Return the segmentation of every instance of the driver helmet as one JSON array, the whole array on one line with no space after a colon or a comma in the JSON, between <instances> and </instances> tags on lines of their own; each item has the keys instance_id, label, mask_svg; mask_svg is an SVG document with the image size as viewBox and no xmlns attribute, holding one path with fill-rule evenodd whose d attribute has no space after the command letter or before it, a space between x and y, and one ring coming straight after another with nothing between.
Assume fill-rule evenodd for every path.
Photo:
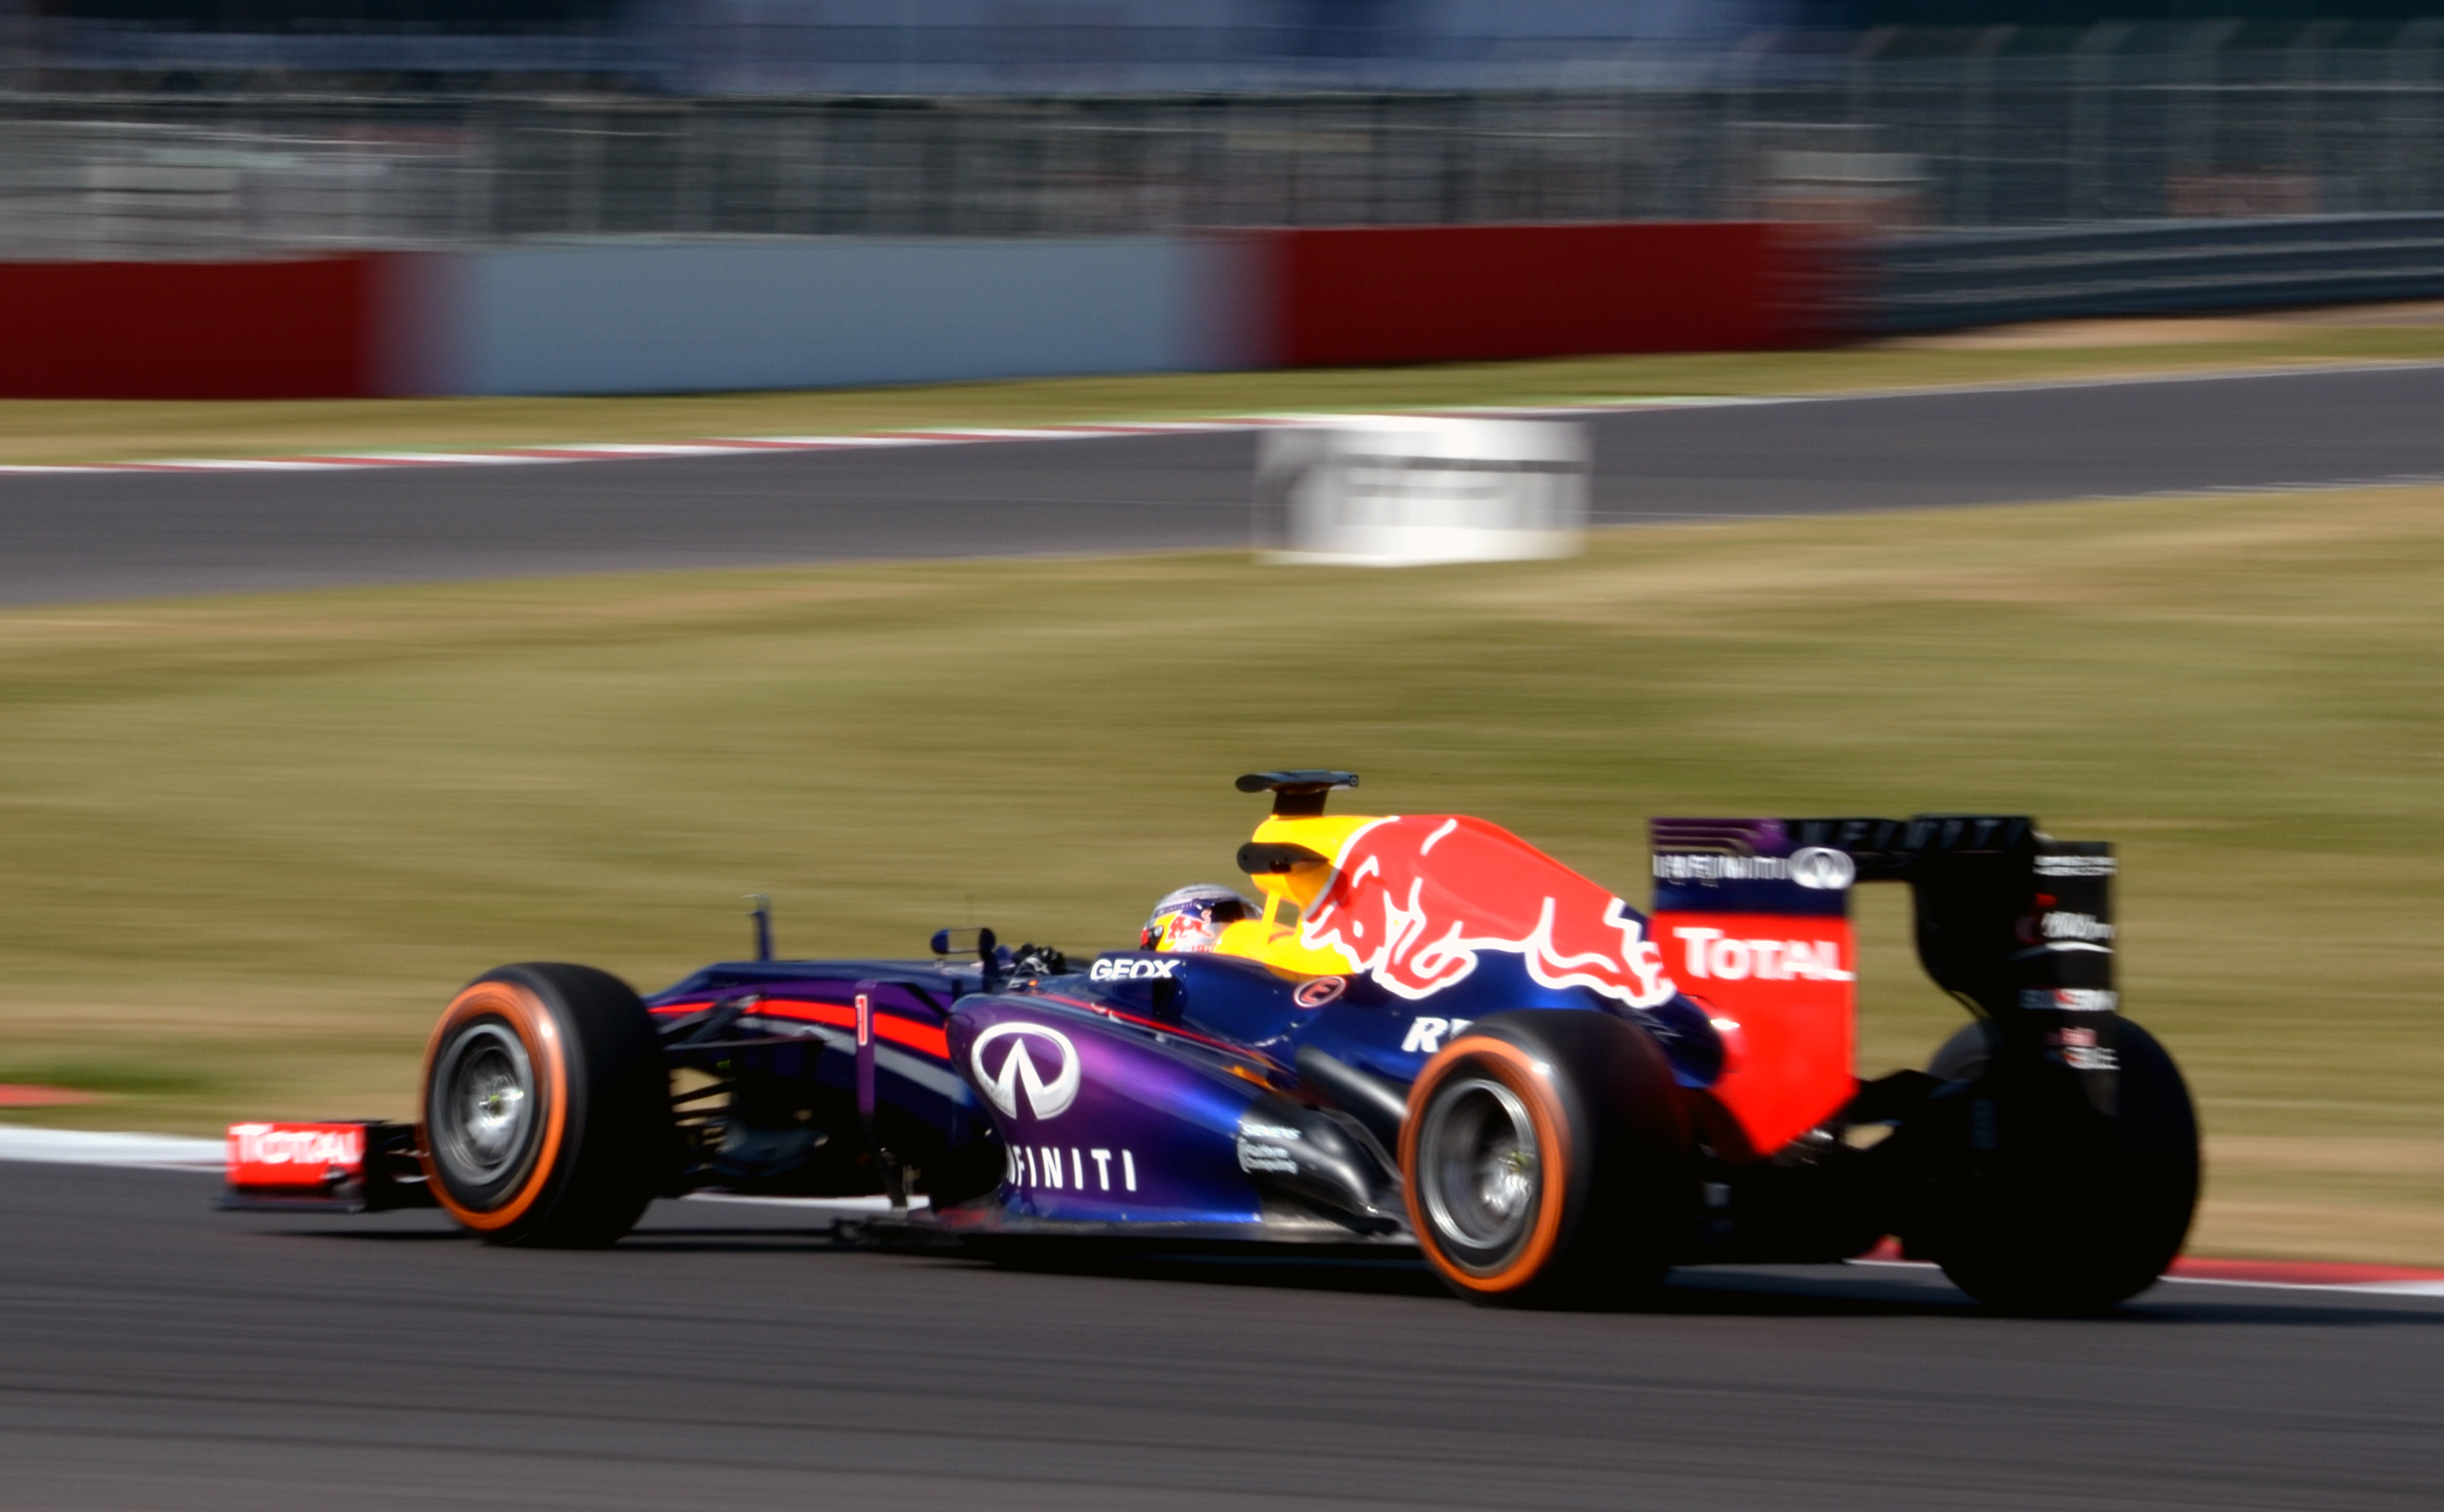
<instances>
[{"instance_id":1,"label":"driver helmet","mask_svg":"<svg viewBox=\"0 0 2444 1512\"><path fill-rule=\"evenodd\" d=\"M1231 888L1216 884L1196 884L1176 890L1160 898L1140 932L1139 948L1148 950L1199 952L1214 949L1228 924L1257 916L1257 906Z\"/></svg>"}]
</instances>

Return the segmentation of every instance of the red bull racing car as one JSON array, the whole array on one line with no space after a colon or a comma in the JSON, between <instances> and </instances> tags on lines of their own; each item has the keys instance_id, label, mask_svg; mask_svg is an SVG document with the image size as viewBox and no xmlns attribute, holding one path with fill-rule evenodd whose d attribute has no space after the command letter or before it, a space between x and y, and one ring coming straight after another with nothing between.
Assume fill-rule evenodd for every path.
<instances>
[{"instance_id":1,"label":"red bull racing car","mask_svg":"<svg viewBox=\"0 0 2444 1512\"><path fill-rule=\"evenodd\" d=\"M756 959L713 965L649 998L586 967L533 963L487 972L451 1002L429 1042L417 1124L243 1124L231 1130L231 1205L361 1208L429 1203L494 1242L582 1246L616 1242L654 1198L701 1190L890 1198L899 1231L1008 1246L1043 1238L1412 1245L1454 1291L1476 1301L1602 1304L1641 1297L1676 1263L1839 1261L1894 1236L1989 1304L2055 1313L2110 1306L2154 1282L2182 1245L2198 1189L2197 1129L2183 1079L2157 1040L2118 1013L2108 844L2054 839L2019 816L1654 821L1651 913L1481 819L1326 813L1326 794L1359 784L1348 772L1286 769L1239 779L1273 807L1237 857L1246 886L1188 888L1165 899L1134 948L1074 960L1054 950L937 934L931 959L776 960L760 908ZM1862 1083L1853 1072L1852 888L1879 880L1909 885L1923 965L1972 1015L1928 1064Z\"/></svg>"}]
</instances>

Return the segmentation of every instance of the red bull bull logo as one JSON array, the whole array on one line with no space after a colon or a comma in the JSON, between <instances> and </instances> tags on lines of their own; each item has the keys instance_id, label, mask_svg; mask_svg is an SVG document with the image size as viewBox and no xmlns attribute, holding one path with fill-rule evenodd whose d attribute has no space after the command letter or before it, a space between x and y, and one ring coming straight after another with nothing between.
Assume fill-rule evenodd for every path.
<instances>
[{"instance_id":1,"label":"red bull bull logo","mask_svg":"<svg viewBox=\"0 0 2444 1512\"><path fill-rule=\"evenodd\" d=\"M1333 950L1399 996L1417 1000L1462 981L1475 969L1482 950L1521 954L1533 979L1549 987L1583 986L1636 1007L1659 1005L1677 990L1641 920L1622 899L1496 826L1470 818L1425 816L1380 818L1354 831L1334 858L1335 874L1302 921L1300 941L1311 949Z\"/></svg>"}]
</instances>

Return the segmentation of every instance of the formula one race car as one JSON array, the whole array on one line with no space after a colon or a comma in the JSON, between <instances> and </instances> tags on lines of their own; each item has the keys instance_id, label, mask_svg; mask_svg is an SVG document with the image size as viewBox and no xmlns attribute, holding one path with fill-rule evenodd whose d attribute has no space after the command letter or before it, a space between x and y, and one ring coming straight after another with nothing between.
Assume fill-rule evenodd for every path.
<instances>
[{"instance_id":1,"label":"formula one race car","mask_svg":"<svg viewBox=\"0 0 2444 1512\"><path fill-rule=\"evenodd\" d=\"M2183 1079L2157 1042L2116 1010L2109 845L2051 839L2024 817L1654 821L1651 916L1496 826L1469 817L1326 815L1326 793L1358 784L1346 772L1292 769L1239 778L1274 805L1237 857L1251 889L1191 888L1166 900L1136 948L1075 962L1050 949L937 934L934 960L774 960L768 912L757 910L757 959L712 966L647 999L601 970L553 963L503 967L452 1001L429 1042L417 1124L251 1124L231 1130L231 1205L378 1208L431 1201L493 1242L593 1246L619 1240L652 1199L694 1190L888 1197L901 1230L1008 1248L1040 1236L1414 1245L1455 1292L1477 1300L1592 1304L1637 1299L1676 1263L1833 1261L1894 1236L1989 1304L2047 1313L2106 1307L2151 1284L2181 1247L2198 1189L2196 1125ZM1853 1074L1852 885L1879 879L1911 884L1922 963L1975 1017L1930 1063L1861 1084Z\"/></svg>"}]
</instances>

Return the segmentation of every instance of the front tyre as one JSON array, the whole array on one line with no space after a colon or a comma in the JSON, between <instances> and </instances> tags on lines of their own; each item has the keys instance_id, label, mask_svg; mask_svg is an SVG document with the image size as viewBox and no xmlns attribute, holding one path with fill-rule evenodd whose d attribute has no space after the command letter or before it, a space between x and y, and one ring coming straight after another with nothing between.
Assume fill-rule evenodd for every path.
<instances>
[{"instance_id":1,"label":"front tyre","mask_svg":"<svg viewBox=\"0 0 2444 1512\"><path fill-rule=\"evenodd\" d=\"M491 1243L593 1248L624 1236L664 1184L674 1148L667 1076L649 1012L632 989L610 974L577 965L528 964L491 971L461 991L446 1009L430 1041L423 1072L419 1134L433 1196L458 1222Z\"/></svg>"},{"instance_id":2,"label":"front tyre","mask_svg":"<svg viewBox=\"0 0 2444 1512\"><path fill-rule=\"evenodd\" d=\"M1636 1299L1659 1282L1694 1212L1689 1125L1660 1047L1633 1023L1596 1010L1510 1012L1479 1021L1430 1060L1412 1086L1399 1154L1412 1229L1429 1263L1455 1293L1478 1302L1588 1306Z\"/></svg>"}]
</instances>

